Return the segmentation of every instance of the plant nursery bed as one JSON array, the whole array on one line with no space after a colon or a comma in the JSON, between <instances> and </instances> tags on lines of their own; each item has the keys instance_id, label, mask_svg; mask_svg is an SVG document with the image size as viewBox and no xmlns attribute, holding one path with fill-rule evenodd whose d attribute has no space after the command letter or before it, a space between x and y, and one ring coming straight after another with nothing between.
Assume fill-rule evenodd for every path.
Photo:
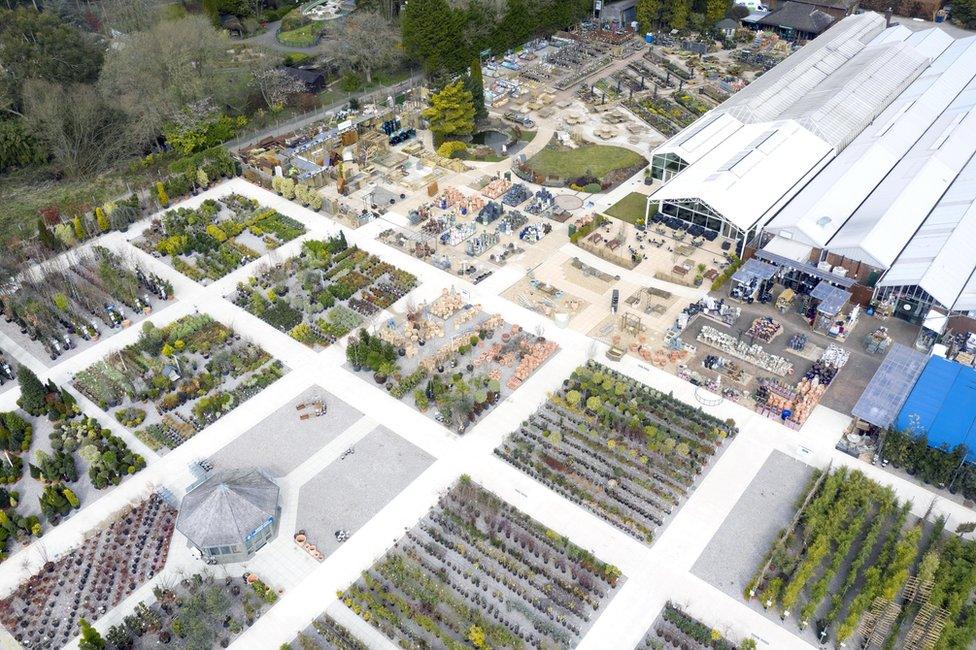
<instances>
[{"instance_id":1,"label":"plant nursery bed","mask_svg":"<svg viewBox=\"0 0 976 650\"><path fill-rule=\"evenodd\" d=\"M661 650L673 648L684 650L737 650L742 647L726 639L720 632L688 614L675 604L668 602L657 619L635 650Z\"/></svg>"},{"instance_id":2,"label":"plant nursery bed","mask_svg":"<svg viewBox=\"0 0 976 650\"><path fill-rule=\"evenodd\" d=\"M341 456L303 485L299 493L297 527L325 556L335 551L339 545L335 533L339 530L347 531L350 535L363 526L432 464L434 459L423 451L384 427L377 427L351 447L352 453Z\"/></svg>"},{"instance_id":3,"label":"plant nursery bed","mask_svg":"<svg viewBox=\"0 0 976 650\"><path fill-rule=\"evenodd\" d=\"M263 469L276 478L285 476L328 444L364 415L322 388L312 387L298 396L218 451L210 459L216 469L241 469L253 467L259 458Z\"/></svg>"},{"instance_id":4,"label":"plant nursery bed","mask_svg":"<svg viewBox=\"0 0 976 650\"><path fill-rule=\"evenodd\" d=\"M723 421L597 363L591 362L577 369L555 394L495 451L498 456L622 530L643 541L652 542L655 528L664 524L691 493L713 456L737 430L733 421Z\"/></svg>"},{"instance_id":5,"label":"plant nursery bed","mask_svg":"<svg viewBox=\"0 0 976 650\"><path fill-rule=\"evenodd\" d=\"M74 380L74 387L103 409L111 412L122 424L136 432L137 437L155 450L174 448L281 377L286 367L254 343L244 340L231 329L205 314L192 314L162 327L145 324L139 340L76 374Z\"/></svg>"},{"instance_id":6,"label":"plant nursery bed","mask_svg":"<svg viewBox=\"0 0 976 650\"><path fill-rule=\"evenodd\" d=\"M367 645L354 636L351 632L326 613L315 620L287 646L282 646L281 650L369 650Z\"/></svg>"},{"instance_id":7,"label":"plant nursery bed","mask_svg":"<svg viewBox=\"0 0 976 650\"><path fill-rule=\"evenodd\" d=\"M168 211L154 221L133 244L156 257L166 257L173 268L195 281L206 283L219 278L306 232L303 224L272 209L264 207L252 199L236 194L231 194L217 200L208 198L197 209L183 208Z\"/></svg>"},{"instance_id":8,"label":"plant nursery bed","mask_svg":"<svg viewBox=\"0 0 976 650\"><path fill-rule=\"evenodd\" d=\"M343 234L325 241L306 241L300 255L259 273L245 283L241 283L229 298L236 304L299 341L313 347L328 346L393 304L418 285L415 277L356 247L348 247Z\"/></svg>"},{"instance_id":9,"label":"plant nursery bed","mask_svg":"<svg viewBox=\"0 0 976 650\"><path fill-rule=\"evenodd\" d=\"M43 446L46 431L50 431L50 424L45 431L38 431L37 425L18 411L0 413L0 489L0 533L0 562L5 561L12 550L16 551L17 544L29 544L32 536L39 537L42 533L42 525L38 509L38 498L43 489L41 483L30 478L28 471L32 451ZM47 421L38 419L42 425Z\"/></svg>"},{"instance_id":10,"label":"plant nursery bed","mask_svg":"<svg viewBox=\"0 0 976 650\"><path fill-rule=\"evenodd\" d=\"M42 529L38 517L26 514L39 511L45 520L55 526L78 509L98 490L110 489L146 466L145 459L131 450L123 439L114 435L95 420L82 414L72 395L51 382L44 384L29 370L21 369L22 391L20 404L26 409L0 413L0 482L7 487L0 496L0 509L5 511L6 521L0 516L0 561L4 558L10 538L26 543L31 535L39 535Z\"/></svg>"},{"instance_id":11,"label":"plant nursery bed","mask_svg":"<svg viewBox=\"0 0 976 650\"><path fill-rule=\"evenodd\" d=\"M574 647L606 606L621 582L620 572L478 486L463 476L456 485L440 498L436 506L387 553L342 594L343 603L401 647L467 647L468 641L475 647Z\"/></svg>"},{"instance_id":12,"label":"plant nursery bed","mask_svg":"<svg viewBox=\"0 0 976 650\"><path fill-rule=\"evenodd\" d=\"M279 593L253 573L246 573L243 577L235 576L216 577L209 573L200 573L186 577L170 587L156 586L153 591L155 600L138 603L133 614L126 616L122 623L111 627L105 638L111 649L140 649L156 648L171 644L177 648L195 649L226 648L278 600Z\"/></svg>"},{"instance_id":13,"label":"plant nursery bed","mask_svg":"<svg viewBox=\"0 0 976 650\"><path fill-rule=\"evenodd\" d=\"M0 621L24 648L61 647L79 633L78 620L83 618L90 622L96 620L160 571L165 565L177 511L155 494L124 512L109 525L84 541L82 545L56 560L48 561L39 572L33 575L0 603Z\"/></svg>"},{"instance_id":14,"label":"plant nursery bed","mask_svg":"<svg viewBox=\"0 0 976 650\"><path fill-rule=\"evenodd\" d=\"M347 358L353 371L368 381L383 387L395 398L409 400L418 409L458 433L462 433L518 388L558 350L558 346L544 337L527 332L519 326L506 323L500 316L484 314L478 306L465 303L459 292L445 289L444 293L431 303L412 310L405 317L385 324L373 336L363 330L347 344Z\"/></svg>"},{"instance_id":15,"label":"plant nursery bed","mask_svg":"<svg viewBox=\"0 0 976 650\"><path fill-rule=\"evenodd\" d=\"M932 522L910 516L910 502L900 503L892 489L873 482L858 471L842 468L828 474L818 473L800 503L793 522L778 536L743 591L744 596L765 609L765 615L815 643L858 647L913 648L972 648L976 642L976 604L976 542L946 532L944 518Z\"/></svg>"},{"instance_id":16,"label":"plant nursery bed","mask_svg":"<svg viewBox=\"0 0 976 650\"><path fill-rule=\"evenodd\" d=\"M0 330L18 345L47 366L71 357L113 331L131 326L167 303L173 296L172 286L140 265L104 247L95 247L90 251L70 258L50 267L44 273L28 274L19 282L9 283L0 289L0 303L4 316ZM10 373L5 373L0 360L0 373L6 381ZM13 369L16 364L10 359L5 362Z\"/></svg>"}]
</instances>

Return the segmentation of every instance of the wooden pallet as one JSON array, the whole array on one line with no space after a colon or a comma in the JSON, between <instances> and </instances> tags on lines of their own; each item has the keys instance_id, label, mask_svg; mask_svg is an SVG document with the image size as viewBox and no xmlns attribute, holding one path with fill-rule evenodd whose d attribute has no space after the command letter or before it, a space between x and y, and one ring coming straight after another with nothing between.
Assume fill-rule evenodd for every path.
<instances>
[{"instance_id":1,"label":"wooden pallet","mask_svg":"<svg viewBox=\"0 0 976 650\"><path fill-rule=\"evenodd\" d=\"M938 608L926 601L921 607L913 622L912 626L906 636L904 650L932 650L940 636L948 618L948 612L943 608Z\"/></svg>"}]
</instances>

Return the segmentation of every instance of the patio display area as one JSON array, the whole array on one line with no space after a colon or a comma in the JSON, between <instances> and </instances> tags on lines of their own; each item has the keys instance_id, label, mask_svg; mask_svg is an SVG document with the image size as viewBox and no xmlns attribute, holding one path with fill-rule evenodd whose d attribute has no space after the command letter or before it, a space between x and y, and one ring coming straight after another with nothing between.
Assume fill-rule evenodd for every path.
<instances>
[{"instance_id":1,"label":"patio display area","mask_svg":"<svg viewBox=\"0 0 976 650\"><path fill-rule=\"evenodd\" d=\"M133 243L138 247L158 257L167 257L171 266L193 280L207 282L217 279L306 232L301 223L274 210L262 206L254 200L238 194L230 194L217 200L208 198L197 209L181 208L164 213L161 218L154 218L149 227Z\"/></svg>"},{"instance_id":2,"label":"patio display area","mask_svg":"<svg viewBox=\"0 0 976 650\"><path fill-rule=\"evenodd\" d=\"M415 277L354 246L349 248L342 233L324 241L304 242L301 254L269 269L261 271L245 283L240 283L230 300L296 340L316 348L331 344L404 296L418 284Z\"/></svg>"},{"instance_id":3,"label":"patio display area","mask_svg":"<svg viewBox=\"0 0 976 650\"><path fill-rule=\"evenodd\" d=\"M737 432L733 421L724 422L592 361L587 366L578 368L549 401L501 445L495 453L526 473L634 537L650 544L654 537L654 530L665 523L692 491L711 458L722 446L725 439Z\"/></svg>"},{"instance_id":4,"label":"patio display area","mask_svg":"<svg viewBox=\"0 0 976 650\"><path fill-rule=\"evenodd\" d=\"M334 552L341 544L335 533L340 530L351 536L364 525L434 462L434 458L384 427L377 427L301 487L298 500L297 528L316 549L327 556Z\"/></svg>"},{"instance_id":5,"label":"patio display area","mask_svg":"<svg viewBox=\"0 0 976 650\"><path fill-rule=\"evenodd\" d=\"M409 399L422 413L434 406L433 418L458 433L462 433L513 392L555 353L559 346L540 335L530 334L517 325L509 325L498 315L487 315L476 305L466 304L460 293L446 289L435 301L410 311L403 319L393 319L382 325L373 336L363 330L347 344L347 358L352 369L357 375L385 388L395 399Z\"/></svg>"},{"instance_id":6,"label":"patio display area","mask_svg":"<svg viewBox=\"0 0 976 650\"><path fill-rule=\"evenodd\" d=\"M462 647L468 640L476 647L574 647L620 586L620 572L481 488L465 476L458 483L440 499L437 505L382 558L342 594L343 603L402 647Z\"/></svg>"},{"instance_id":7,"label":"patio display area","mask_svg":"<svg viewBox=\"0 0 976 650\"><path fill-rule=\"evenodd\" d=\"M139 340L76 374L73 386L104 410L115 409L114 416L125 426L136 431L137 437L153 449L174 448L281 377L285 371L284 366L255 344L244 340L231 329L205 314L192 314L158 329L149 322L143 328Z\"/></svg>"}]
</instances>

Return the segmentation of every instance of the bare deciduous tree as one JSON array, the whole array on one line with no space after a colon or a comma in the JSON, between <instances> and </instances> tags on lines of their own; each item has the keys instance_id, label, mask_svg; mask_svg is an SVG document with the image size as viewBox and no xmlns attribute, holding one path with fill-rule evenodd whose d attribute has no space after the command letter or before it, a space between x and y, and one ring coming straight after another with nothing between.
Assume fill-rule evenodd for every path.
<instances>
[{"instance_id":1,"label":"bare deciduous tree","mask_svg":"<svg viewBox=\"0 0 976 650\"><path fill-rule=\"evenodd\" d=\"M233 93L233 64L226 35L216 31L204 17L195 16L173 21L160 21L149 30L134 33L126 37L118 48L110 51L106 57L99 81L105 95L116 101L133 121L134 130L143 141L150 141L160 133L164 125L178 118L188 105L210 99L218 106L224 105Z\"/></svg>"},{"instance_id":2,"label":"bare deciduous tree","mask_svg":"<svg viewBox=\"0 0 976 650\"><path fill-rule=\"evenodd\" d=\"M126 122L124 114L107 103L94 86L83 84L65 86L41 80L31 80L26 83L24 92L27 120L32 132L50 152L61 172L68 177L84 177L104 170L117 159L131 153L130 141L126 134Z\"/></svg>"},{"instance_id":3,"label":"bare deciduous tree","mask_svg":"<svg viewBox=\"0 0 976 650\"><path fill-rule=\"evenodd\" d=\"M372 75L375 70L395 63L401 55L401 50L398 30L380 14L367 11L357 11L342 19L337 28L335 42L335 55L338 61L363 75L367 83L372 83Z\"/></svg>"},{"instance_id":4,"label":"bare deciduous tree","mask_svg":"<svg viewBox=\"0 0 976 650\"><path fill-rule=\"evenodd\" d=\"M268 108L272 110L279 110L293 96L305 92L307 88L304 82L280 68L268 68L254 74L254 84L260 92L263 100Z\"/></svg>"}]
</instances>

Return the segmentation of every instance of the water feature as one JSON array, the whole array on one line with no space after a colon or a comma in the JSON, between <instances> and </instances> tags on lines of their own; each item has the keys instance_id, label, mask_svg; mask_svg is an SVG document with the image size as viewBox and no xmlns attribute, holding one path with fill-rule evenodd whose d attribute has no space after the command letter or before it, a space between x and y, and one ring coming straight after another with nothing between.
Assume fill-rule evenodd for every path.
<instances>
[{"instance_id":1,"label":"water feature","mask_svg":"<svg viewBox=\"0 0 976 650\"><path fill-rule=\"evenodd\" d=\"M509 134L495 130L487 130L476 133L472 138L472 143L478 145L483 145L490 146L497 154L503 154L502 150L505 145L510 143L510 138Z\"/></svg>"}]
</instances>

